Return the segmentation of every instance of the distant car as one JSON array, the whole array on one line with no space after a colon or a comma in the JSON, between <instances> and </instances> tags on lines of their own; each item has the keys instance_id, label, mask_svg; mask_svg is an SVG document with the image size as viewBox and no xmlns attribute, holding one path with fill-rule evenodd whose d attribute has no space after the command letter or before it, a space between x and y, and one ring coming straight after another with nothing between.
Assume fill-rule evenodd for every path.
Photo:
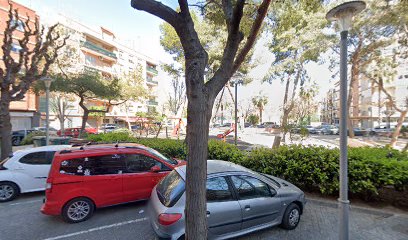
<instances>
[{"instance_id":1,"label":"distant car","mask_svg":"<svg viewBox=\"0 0 408 240\"><path fill-rule=\"evenodd\" d=\"M10 201L16 198L21 193L40 191L45 190L46 181L51 165L52 160L55 152L71 147L68 145L51 145L40 147L32 148L16 151L11 157L7 158L0 163L0 202Z\"/></svg>"},{"instance_id":2,"label":"distant car","mask_svg":"<svg viewBox=\"0 0 408 240\"><path fill-rule=\"evenodd\" d=\"M53 128L54 127L49 127L49 134L52 135L57 135L57 129ZM46 132L46 127L34 127L33 130L36 131Z\"/></svg>"},{"instance_id":3,"label":"distant car","mask_svg":"<svg viewBox=\"0 0 408 240\"><path fill-rule=\"evenodd\" d=\"M19 146L21 142L26 136L32 132L34 131L32 130L20 130L16 131L12 131L12 145L15 146Z\"/></svg>"},{"instance_id":4,"label":"distant car","mask_svg":"<svg viewBox=\"0 0 408 240\"><path fill-rule=\"evenodd\" d=\"M256 231L278 225L288 230L295 229L298 224L306 202L304 193L291 183L269 175L257 173L238 165L228 162L210 159L207 163L207 205L208 239L224 239L233 238ZM153 188L147 210L152 228L159 237L167 239L184 239L185 229L185 197L186 166L179 166L164 178Z\"/></svg>"},{"instance_id":5,"label":"distant car","mask_svg":"<svg viewBox=\"0 0 408 240\"><path fill-rule=\"evenodd\" d=\"M357 136L368 136L370 132L370 130L361 128L354 128L353 131L354 131L354 135Z\"/></svg>"},{"instance_id":6,"label":"distant car","mask_svg":"<svg viewBox=\"0 0 408 240\"><path fill-rule=\"evenodd\" d=\"M252 127L252 124L248 122L245 122L244 125L245 129L246 128Z\"/></svg>"},{"instance_id":7,"label":"distant car","mask_svg":"<svg viewBox=\"0 0 408 240\"><path fill-rule=\"evenodd\" d=\"M339 133L339 129L338 127L329 125L328 127L327 125L325 126L321 129L321 133L325 135L338 135Z\"/></svg>"},{"instance_id":8,"label":"distant car","mask_svg":"<svg viewBox=\"0 0 408 240\"><path fill-rule=\"evenodd\" d=\"M387 137L391 136L392 134L392 133L396 130L392 128L388 128L385 126L378 126L376 127L371 129L370 131L370 135L386 136Z\"/></svg>"},{"instance_id":9,"label":"distant car","mask_svg":"<svg viewBox=\"0 0 408 240\"><path fill-rule=\"evenodd\" d=\"M232 125L232 123L228 122L223 124L222 123L221 127L231 127Z\"/></svg>"},{"instance_id":10,"label":"distant car","mask_svg":"<svg viewBox=\"0 0 408 240\"><path fill-rule=\"evenodd\" d=\"M138 125L135 125L131 126L131 128L132 131L140 130L141 128L142 127Z\"/></svg>"},{"instance_id":11,"label":"distant car","mask_svg":"<svg viewBox=\"0 0 408 240\"><path fill-rule=\"evenodd\" d=\"M78 138L81 130L81 128L79 127L75 128L65 128L64 131L64 136L70 136L68 137ZM85 133L90 134L97 134L97 130L94 128L85 128ZM61 130L58 130L57 133L58 136L62 136L62 134Z\"/></svg>"},{"instance_id":12,"label":"distant car","mask_svg":"<svg viewBox=\"0 0 408 240\"><path fill-rule=\"evenodd\" d=\"M108 133L116 130L120 128L116 125L106 125L104 126L103 126L100 128L99 129L97 132L98 133Z\"/></svg>"}]
</instances>

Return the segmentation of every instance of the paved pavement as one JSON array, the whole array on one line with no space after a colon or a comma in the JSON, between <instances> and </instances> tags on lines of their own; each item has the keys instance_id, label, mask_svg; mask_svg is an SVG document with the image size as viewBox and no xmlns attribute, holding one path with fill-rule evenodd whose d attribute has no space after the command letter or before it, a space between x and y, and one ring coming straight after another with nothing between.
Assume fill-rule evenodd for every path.
<instances>
[{"instance_id":1,"label":"paved pavement","mask_svg":"<svg viewBox=\"0 0 408 240\"><path fill-rule=\"evenodd\" d=\"M92 240L110 239L114 240L131 239L150 240L157 239L149 224L145 211L146 202L135 203L111 207L97 210L92 218L85 222L76 224L68 224L62 221L60 217L53 217L42 215L39 210L42 203L43 193L25 194L13 202L0 203L0 240L7 240L55 240L59 239ZM239 240L262 239L279 240L283 239L288 240L302 239L315 240L338 239L337 212L336 203L332 201L323 201L309 200L297 229L289 231L274 227L239 238ZM366 239L375 240L379 239L396 240L408 239L408 215L402 213L398 214L372 211L352 207L350 219L350 239Z\"/></svg>"}]
</instances>

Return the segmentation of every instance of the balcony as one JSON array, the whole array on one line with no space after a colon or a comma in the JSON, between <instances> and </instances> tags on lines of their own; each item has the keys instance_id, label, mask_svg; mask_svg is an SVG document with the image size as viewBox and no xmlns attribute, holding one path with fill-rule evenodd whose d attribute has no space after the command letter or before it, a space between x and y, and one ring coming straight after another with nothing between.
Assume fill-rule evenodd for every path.
<instances>
[{"instance_id":1,"label":"balcony","mask_svg":"<svg viewBox=\"0 0 408 240\"><path fill-rule=\"evenodd\" d=\"M154 100L149 100L148 102L147 100L147 105L150 106L158 106L158 102Z\"/></svg>"},{"instance_id":2,"label":"balcony","mask_svg":"<svg viewBox=\"0 0 408 240\"><path fill-rule=\"evenodd\" d=\"M112 67L104 66L93 65L89 64L85 64L84 67L84 68L86 71L97 72L103 72L107 73L111 75L113 75L113 71Z\"/></svg>"},{"instance_id":3,"label":"balcony","mask_svg":"<svg viewBox=\"0 0 408 240\"><path fill-rule=\"evenodd\" d=\"M117 58L116 54L97 45L88 41L83 41L82 43L81 41L81 46L108 57L116 60Z\"/></svg>"},{"instance_id":4,"label":"balcony","mask_svg":"<svg viewBox=\"0 0 408 240\"><path fill-rule=\"evenodd\" d=\"M155 75L159 74L158 73L158 72L155 68L150 66L146 66L146 71Z\"/></svg>"},{"instance_id":5,"label":"balcony","mask_svg":"<svg viewBox=\"0 0 408 240\"><path fill-rule=\"evenodd\" d=\"M146 81L148 84L158 85L158 81L154 81L152 78L148 77L147 76Z\"/></svg>"}]
</instances>

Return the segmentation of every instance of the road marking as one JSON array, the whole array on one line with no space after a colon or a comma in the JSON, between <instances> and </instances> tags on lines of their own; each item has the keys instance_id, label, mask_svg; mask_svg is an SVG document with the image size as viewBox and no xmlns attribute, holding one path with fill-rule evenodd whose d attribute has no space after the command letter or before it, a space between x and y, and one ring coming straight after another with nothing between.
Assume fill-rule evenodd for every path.
<instances>
[{"instance_id":1,"label":"road marking","mask_svg":"<svg viewBox=\"0 0 408 240\"><path fill-rule=\"evenodd\" d=\"M13 206L18 205L26 204L38 202L42 202L42 200L34 200L30 201L20 202L9 204L9 206Z\"/></svg>"},{"instance_id":2,"label":"road marking","mask_svg":"<svg viewBox=\"0 0 408 240\"><path fill-rule=\"evenodd\" d=\"M147 220L148 218L145 217L145 218L136 219L127 221L104 226L93 228L86 230L72 233L49 238L43 239L46 240L54 240L66 238L79 235L88 233L96 231L104 230L105 229L117 227L133 223L135 223Z\"/></svg>"}]
</instances>

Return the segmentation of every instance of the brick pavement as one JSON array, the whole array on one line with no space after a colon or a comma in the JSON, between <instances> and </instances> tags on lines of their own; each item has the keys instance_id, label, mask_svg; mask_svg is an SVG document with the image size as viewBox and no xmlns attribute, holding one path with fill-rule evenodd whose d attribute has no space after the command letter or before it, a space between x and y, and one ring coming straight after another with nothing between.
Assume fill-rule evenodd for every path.
<instances>
[{"instance_id":1,"label":"brick pavement","mask_svg":"<svg viewBox=\"0 0 408 240\"><path fill-rule=\"evenodd\" d=\"M291 231L284 230L278 227L271 228L239 238L241 240L296 240L300 239L315 240L338 240L338 210L335 202L311 200L310 199L304 210L301 221L296 229ZM408 215L402 213L398 214L365 209L351 206L350 215L350 239L357 240L404 240L408 239Z\"/></svg>"}]
</instances>

